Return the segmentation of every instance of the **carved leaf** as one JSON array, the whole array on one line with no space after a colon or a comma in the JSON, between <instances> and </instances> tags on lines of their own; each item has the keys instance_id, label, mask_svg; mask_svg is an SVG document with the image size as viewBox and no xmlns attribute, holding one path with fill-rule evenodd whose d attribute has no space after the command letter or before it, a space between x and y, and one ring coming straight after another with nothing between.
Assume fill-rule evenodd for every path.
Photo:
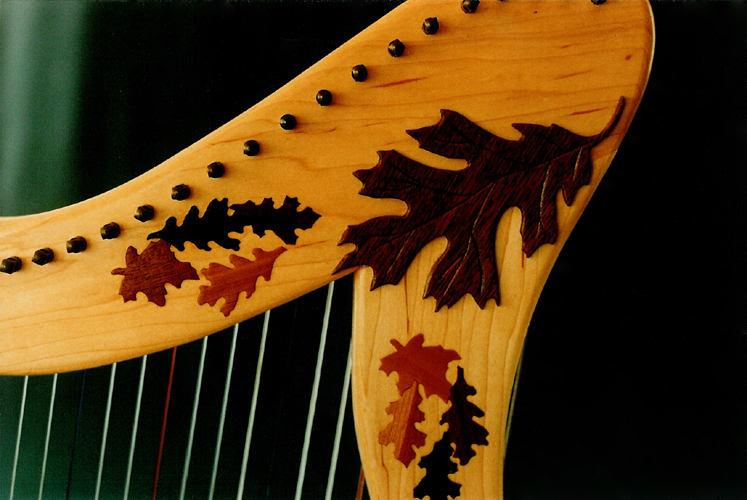
<instances>
[{"instance_id":1,"label":"carved leaf","mask_svg":"<svg viewBox=\"0 0 747 500\"><path fill-rule=\"evenodd\" d=\"M413 494L415 498L423 499L428 496L430 500L447 500L449 497L453 499L458 497L460 493L461 485L451 480L448 476L458 471L457 464L450 459L453 452L447 431L441 440L436 443L431 453L423 457L418 464L420 468L426 469L426 474L420 482L414 489Z\"/></svg>"},{"instance_id":2,"label":"carved leaf","mask_svg":"<svg viewBox=\"0 0 747 500\"><path fill-rule=\"evenodd\" d=\"M142 254L138 255L137 250L131 246L127 249L125 257L126 267L113 269L111 274L124 276L119 292L123 297L125 302L135 300L138 292L143 292L149 301L161 306L165 306L165 296L167 292L164 285L169 283L180 289L183 280L195 280L199 279L195 270L189 263L182 262L176 259L167 242L161 240L154 242L150 242Z\"/></svg>"},{"instance_id":3,"label":"carved leaf","mask_svg":"<svg viewBox=\"0 0 747 500\"><path fill-rule=\"evenodd\" d=\"M458 375L456 383L451 388L450 401L451 405L442 417L441 424L449 423L448 433L450 442L455 444L454 456L458 459L462 466L466 465L476 453L472 448L472 445L488 445L487 439L488 431L482 426L473 420L474 417L483 417L484 413L480 408L467 400L467 396L474 396L476 392L475 388L467 384L464 378L464 372L462 367L458 367Z\"/></svg>"},{"instance_id":4,"label":"carved leaf","mask_svg":"<svg viewBox=\"0 0 747 500\"><path fill-rule=\"evenodd\" d=\"M383 357L379 369L389 375L395 370L398 375L397 386L401 395L415 381L422 385L427 397L433 394L438 395L444 402L448 401L451 385L445 377L449 362L461 359L457 352L452 350L447 350L440 346L423 346L424 340L424 334L419 334L414 337L404 346L394 339L390 341L395 348L396 352Z\"/></svg>"},{"instance_id":5,"label":"carved leaf","mask_svg":"<svg viewBox=\"0 0 747 500\"><path fill-rule=\"evenodd\" d=\"M562 191L566 204L571 204L580 188L590 182L592 169L590 150L610 134L622 112L625 100L621 98L611 121L599 134L588 137L577 135L556 125L513 124L524 135L516 142L495 136L454 111L442 110L439 124L408 132L425 150L450 158L467 160L467 167L458 171L436 169L405 157L395 151L379 152L380 161L373 169L354 172L363 183L360 194L374 198L394 198L407 202L408 210L404 216L377 217L361 224L348 227L339 244L354 243L357 248L342 259L334 272L361 265L369 265L375 274L370 288L399 283L417 253L429 242L440 237L448 238L447 248L432 269L425 291L425 297L434 296L437 310L444 306L450 307L466 294L471 294L479 306L483 308L490 299L500 302L495 252L495 235L500 217L511 207L519 207L523 217L521 230L524 254L531 256L542 244L555 242L558 234L556 202L558 192Z\"/></svg>"},{"instance_id":6,"label":"carved leaf","mask_svg":"<svg viewBox=\"0 0 747 500\"><path fill-rule=\"evenodd\" d=\"M393 419L379 434L379 443L383 445L394 444L394 456L407 467L416 455L413 447L418 448L425 444L426 434L422 433L413 425L417 422L423 422L425 415L417 407L423 401L418 391L418 382L413 382L402 394L401 398L394 402L390 403L386 409L387 414L392 415Z\"/></svg>"},{"instance_id":7,"label":"carved leaf","mask_svg":"<svg viewBox=\"0 0 747 500\"><path fill-rule=\"evenodd\" d=\"M296 229L310 229L320 216L309 207L301 211L297 210L300 205L297 198L286 197L282 206L276 209L271 198L265 198L261 204L257 205L250 201L242 204L230 205L235 213L228 215L228 202L226 198L219 200L215 199L210 202L203 216L199 216L199 209L195 206L191 207L180 226L174 216L167 219L164 228L149 235L148 239L161 238L179 250L184 251L184 242L189 241L202 250L212 250L208 244L211 240L224 248L238 251L240 247L240 240L228 236L230 232L243 233L245 227L252 226L255 233L262 238L267 230L271 230L287 244L295 244L297 240Z\"/></svg>"},{"instance_id":8,"label":"carved leaf","mask_svg":"<svg viewBox=\"0 0 747 500\"><path fill-rule=\"evenodd\" d=\"M252 261L234 254L229 256L230 263L235 267L230 268L217 263L211 263L207 269L202 269L201 273L210 281L212 285L201 285L198 300L199 305L207 303L213 307L220 298L226 299L220 311L227 317L236 306L241 293L245 291L247 299L252 296L256 288L256 281L260 276L269 282L274 263L278 256L287 250L283 246L267 253L259 248L252 250L256 260Z\"/></svg>"}]
</instances>

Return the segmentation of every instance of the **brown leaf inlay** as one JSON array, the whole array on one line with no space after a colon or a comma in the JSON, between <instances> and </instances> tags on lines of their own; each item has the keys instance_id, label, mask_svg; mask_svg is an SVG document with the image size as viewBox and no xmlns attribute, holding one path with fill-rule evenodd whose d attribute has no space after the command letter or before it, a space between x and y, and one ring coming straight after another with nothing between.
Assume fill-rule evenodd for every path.
<instances>
[{"instance_id":1,"label":"brown leaf inlay","mask_svg":"<svg viewBox=\"0 0 747 500\"><path fill-rule=\"evenodd\" d=\"M211 306L215 305L219 298L224 298L225 302L220 310L227 317L236 306L241 293L245 291L247 299L252 296L256 288L256 281L260 276L269 282L274 263L278 256L287 250L285 247L280 247L272 251L266 252L258 248L252 250L256 260L253 261L234 254L229 256L230 263L235 267L231 268L217 263L211 263L207 269L202 269L201 272L212 284L201 286L198 301L200 305L207 303Z\"/></svg>"},{"instance_id":2,"label":"brown leaf inlay","mask_svg":"<svg viewBox=\"0 0 747 500\"><path fill-rule=\"evenodd\" d=\"M435 125L408 132L424 150L449 158L467 160L467 167L458 171L436 169L410 159L393 150L379 152L380 161L374 168L353 173L364 183L360 194L374 198L393 198L407 202L408 210L404 216L382 216L347 228L339 244L354 243L357 247L341 260L334 272L361 265L373 268L372 290L382 285L399 283L418 252L431 241L441 237L448 238L447 248L433 267L425 291L425 297L432 296L436 299L436 308L449 307L469 293L483 309L489 299L500 302L495 250L495 235L500 218L510 207L519 207L523 217L521 231L524 252L528 258L542 245L555 242L558 235L556 199L561 190L566 204L571 205L579 189L590 182L592 170L591 150L610 134L621 116L625 101L621 98L612 118L599 134L588 137L575 134L558 125L513 124L523 135L518 141L507 140L494 135L455 111L441 110L441 120Z\"/></svg>"},{"instance_id":3,"label":"brown leaf inlay","mask_svg":"<svg viewBox=\"0 0 747 500\"><path fill-rule=\"evenodd\" d=\"M426 434L422 433L413 425L417 422L422 422L425 417L424 413L418 409L418 405L423 401L419 393L417 382L413 382L402 394L398 400L389 404L386 410L387 414L392 415L393 419L379 434L379 443L383 445L394 444L394 456L407 467L416 455L413 447L418 448L425 444Z\"/></svg>"},{"instance_id":4,"label":"brown leaf inlay","mask_svg":"<svg viewBox=\"0 0 747 500\"><path fill-rule=\"evenodd\" d=\"M190 264L177 260L170 248L170 244L162 240L150 242L145 250L139 255L134 247L130 246L127 250L125 255L126 267L113 269L110 274L124 276L119 292L125 302L136 299L137 292L143 292L149 301L161 306L165 306L165 296L167 292L164 284L169 283L180 289L183 280L198 280L199 278L195 270Z\"/></svg>"}]
</instances>

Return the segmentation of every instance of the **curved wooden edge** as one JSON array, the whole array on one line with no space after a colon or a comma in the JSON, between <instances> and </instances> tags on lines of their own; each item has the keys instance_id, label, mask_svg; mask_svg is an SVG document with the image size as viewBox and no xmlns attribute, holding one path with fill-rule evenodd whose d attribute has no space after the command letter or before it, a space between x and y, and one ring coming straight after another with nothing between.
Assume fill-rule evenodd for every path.
<instances>
[{"instance_id":1,"label":"curved wooden edge","mask_svg":"<svg viewBox=\"0 0 747 500\"><path fill-rule=\"evenodd\" d=\"M522 213L516 207L503 214L495 236L496 262L500 277L500 305L490 299L482 309L470 295L436 312L436 298L422 298L435 263L447 248L445 237L431 242L419 253L401 283L369 290L373 272L365 267L356 273L355 284L353 383L354 410L359 446L372 499L423 498L431 483L450 490L460 498L502 498L502 475L507 421L513 383L532 313L554 262L614 156L642 98L651 67L654 44L653 20L648 2L609 1L599 7L587 2L532 2L480 3L482 22L493 25L493 32L484 42L500 42L493 49L496 86L513 97L500 101L501 107L482 105L475 118L488 132L506 138L519 138L506 124L520 122L548 126L553 123L586 136L598 133L613 114L617 96L626 98L625 111L611 135L592 150L593 168L590 184L581 188L571 206L564 202L562 192L557 195L558 238L554 244L544 244L528 258L522 249ZM471 415L472 441L463 436L448 450L438 444L456 425L445 416L456 406ZM471 387L472 393L458 403L433 395L431 376L451 387ZM428 477L433 459L452 472L436 477ZM457 457L472 454L466 464ZM397 367L390 366L400 353ZM521 86L524 92L511 92Z\"/></svg>"},{"instance_id":2,"label":"curved wooden edge","mask_svg":"<svg viewBox=\"0 0 747 500\"><path fill-rule=\"evenodd\" d=\"M433 125L441 109L456 109L480 126L510 139L519 135L510 125L518 120L548 125L556 121L580 134L595 134L591 117L606 117L621 95L637 94L646 81L618 83L593 94L587 92L597 86L594 79L567 70L590 51L598 50L598 39L564 47L561 59L544 55L549 38L541 31L529 33L517 48L516 34L498 30L486 16L464 14L456 2L407 2L256 106L141 177L90 200L49 213L0 219L0 258L19 256L23 268L12 274L0 274L4 305L0 323L0 374L37 374L80 369L119 361L187 342L224 328L319 287L340 276L331 273L354 245L337 245L346 228L384 214L404 214L405 204L398 200L375 200L358 194L361 184L352 172L376 166L378 150L394 150L432 167L456 170L464 163L423 152L405 131ZM172 245L173 258L150 247L148 236L163 230L172 216L175 226L182 226L190 211L203 218L211 202L259 206L268 198L271 208L279 211L287 198L296 199L298 212L310 209L320 216L309 229L296 229L293 243L271 230L222 231L225 238L238 241L239 250L226 249L213 240L201 245L186 241L183 252ZM236 306L226 315L225 298L199 303L202 288L213 284L202 271L216 265L233 270L232 254L253 262L257 249L270 253L282 247L287 249L274 260L269 279L257 273L253 295L236 289ZM648 63L647 52L609 38L601 65L610 70ZM542 14L524 14L505 4L482 2L479 13L499 12L503 26ZM436 35L424 35L421 20L437 14L442 26ZM33 254L44 247L54 251L54 261L42 266L32 263ZM88 240L86 251L67 254L66 242L77 235ZM616 131L594 151L594 157L609 154L620 135ZM528 65L548 77L542 80L516 78L517 72ZM403 56L393 59L386 46L397 37L407 46ZM101 239L100 227L113 222L119 225L120 235L113 239ZM143 223L132 216L142 205L152 205L155 217ZM352 80L351 67L365 63L369 76L363 83ZM192 188L187 200L172 200L172 187L183 184ZM289 112L298 119L294 130L281 130L278 119ZM333 104L321 107L314 98L321 88L332 92ZM208 178L207 165L222 162L226 173L220 178ZM243 150L248 139L260 144L259 155L247 156ZM127 274L138 277L156 275L123 287ZM578 96L574 101L556 101L557 92ZM136 290L163 284L163 290L148 294ZM630 121L634 105L627 109L620 126ZM555 8L570 12L571 4L560 3ZM135 271L138 259L144 262L146 271ZM155 255L165 256L170 263L167 267ZM188 263L193 273L177 263ZM235 215L230 207L223 216Z\"/></svg>"}]
</instances>

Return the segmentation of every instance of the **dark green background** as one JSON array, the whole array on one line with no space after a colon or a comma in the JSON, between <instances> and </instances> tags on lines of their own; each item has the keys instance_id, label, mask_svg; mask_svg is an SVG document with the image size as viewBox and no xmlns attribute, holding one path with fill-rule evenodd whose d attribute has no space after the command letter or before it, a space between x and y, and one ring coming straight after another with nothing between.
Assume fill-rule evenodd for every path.
<instances>
[{"instance_id":1,"label":"dark green background","mask_svg":"<svg viewBox=\"0 0 747 500\"><path fill-rule=\"evenodd\" d=\"M649 88L622 147L552 272L530 327L506 467L506 499L723 499L747 497L747 55L747 3L655 3L657 47ZM0 210L3 216L42 211L90 197L148 170L253 105L396 5L384 2L304 2L221 4L10 3L0 5ZM293 495L325 294L322 290L273 312L261 401L250 464L249 498L285 499ZM351 282L343 281L338 286L305 492L307 499L323 495L349 337ZM262 319L242 325L217 493L220 498L234 498ZM222 332L211 339L188 496L205 499L230 336ZM174 498L178 492L199 344L179 348L159 498ZM170 352L150 356L131 498L146 498L150 493ZM88 370L71 498L92 498L109 369ZM139 361L119 363L113 414L119 421L110 430L102 498L121 498ZM60 376L46 498L64 498L82 373ZM31 378L16 498L35 498L51 377ZM0 499L8 495L22 378L1 378L0 383ZM335 498L353 498L359 466L349 412Z\"/></svg>"}]
</instances>

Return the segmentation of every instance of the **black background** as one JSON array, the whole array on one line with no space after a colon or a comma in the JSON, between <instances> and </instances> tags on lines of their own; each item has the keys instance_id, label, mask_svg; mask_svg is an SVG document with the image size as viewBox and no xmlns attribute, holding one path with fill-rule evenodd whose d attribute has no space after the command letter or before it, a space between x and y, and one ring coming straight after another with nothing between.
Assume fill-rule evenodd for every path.
<instances>
[{"instance_id":1,"label":"black background","mask_svg":"<svg viewBox=\"0 0 747 500\"><path fill-rule=\"evenodd\" d=\"M747 497L747 41L747 3L689 3L655 2L656 48L649 88L618 154L558 260L541 297L528 335L505 471L506 499L617 498L727 499ZM90 4L86 11L86 41L78 126L73 137L78 180L70 200L87 198L148 170L253 105L397 5L389 2L271 2L246 4ZM266 364L276 370L262 379L277 381L265 394L278 403L259 431L269 436L251 468L268 483L253 482L251 497L288 498L294 489L297 465L281 451L298 445L296 426L302 428L308 396L294 395L309 385L325 292L321 291L275 314L278 346ZM350 280L339 284L325 385L329 392L316 434L319 443L331 436L348 344ZM209 380L203 420L212 422L219 405L228 333L211 339L214 373ZM349 417L336 498L354 496L358 465ZM160 428L161 393L170 353L152 356L153 409L144 410L155 431L143 431L150 441ZM176 380L185 416L190 410L197 345L181 348ZM99 430L108 369L89 370L85 403L93 427ZM231 390L250 395L258 335L244 335L237 368L249 374ZM130 383L118 385L124 430L130 426L137 361L121 367ZM202 499L213 446L207 437L201 440L193 497ZM68 374L59 398L76 409L81 374ZM17 412L20 378L4 384L6 416ZM11 427L0 431L1 471L7 471L14 438ZM175 458L164 478L163 498L172 498L181 465ZM308 498L318 498L326 480L326 472L309 473ZM76 485L89 481L96 466L79 457ZM237 449L246 420L238 416L227 440ZM49 380L36 377L29 385L43 399ZM108 478L105 495L122 495L118 477ZM66 451L58 453L60 493L64 488ZM69 430L76 415L61 410L58 425ZM38 403L39 422L29 425L40 432L48 402ZM73 494L90 498L90 486L74 486ZM125 450L106 458L121 467ZM126 447L130 436L123 431L114 447ZM177 431L172 439L175 450L187 431ZM185 430L186 420L176 416L172 428ZM245 331L257 332L261 320L252 320ZM226 481L220 495L236 495ZM145 475L153 458L139 460ZM135 497L148 496L146 480ZM311 460L328 463L328 451ZM58 438L63 451L71 438ZM88 448L99 451L94 436ZM247 401L233 404L241 411Z\"/></svg>"}]
</instances>

